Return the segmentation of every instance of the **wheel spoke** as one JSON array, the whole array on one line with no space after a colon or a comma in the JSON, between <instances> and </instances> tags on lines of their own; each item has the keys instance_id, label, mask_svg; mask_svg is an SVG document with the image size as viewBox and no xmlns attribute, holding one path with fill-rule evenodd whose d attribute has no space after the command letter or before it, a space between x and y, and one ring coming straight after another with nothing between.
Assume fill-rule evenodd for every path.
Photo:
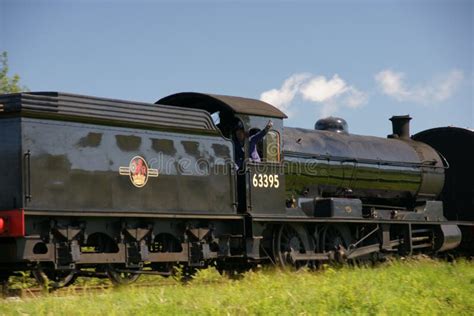
<instances>
[{"instance_id":1,"label":"wheel spoke","mask_svg":"<svg viewBox=\"0 0 474 316\"><path fill-rule=\"evenodd\" d=\"M77 271L73 270L60 271L56 270L48 269L43 268L40 264L34 269L32 271L32 275L41 286L47 288L57 289L68 286L74 283L77 278Z\"/></svg>"},{"instance_id":2,"label":"wheel spoke","mask_svg":"<svg viewBox=\"0 0 474 316\"><path fill-rule=\"evenodd\" d=\"M318 241L319 239L320 250L324 252L333 252L336 261L342 263L346 260L345 257L345 250L350 242L350 232L347 226L340 225L328 224L319 232Z\"/></svg>"},{"instance_id":3,"label":"wheel spoke","mask_svg":"<svg viewBox=\"0 0 474 316\"><path fill-rule=\"evenodd\" d=\"M135 282L140 277L139 273L128 272L124 272L120 271L120 266L116 265L108 264L106 270L107 275L111 281L114 285L128 285Z\"/></svg>"},{"instance_id":4,"label":"wheel spoke","mask_svg":"<svg viewBox=\"0 0 474 316\"><path fill-rule=\"evenodd\" d=\"M273 249L274 257L277 263L282 267L287 267L300 268L308 265L309 261L293 261L291 254L294 253L305 253L307 250L304 245L303 241L303 237L299 235L298 231L303 231L302 229L298 229L292 226L292 224L284 224L275 230L273 238Z\"/></svg>"}]
</instances>

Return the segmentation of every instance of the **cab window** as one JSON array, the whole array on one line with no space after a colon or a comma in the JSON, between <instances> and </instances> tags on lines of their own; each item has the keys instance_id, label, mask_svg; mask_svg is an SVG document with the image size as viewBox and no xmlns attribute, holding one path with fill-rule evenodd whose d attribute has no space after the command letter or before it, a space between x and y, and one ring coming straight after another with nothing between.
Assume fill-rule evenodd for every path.
<instances>
[{"instance_id":1,"label":"cab window","mask_svg":"<svg viewBox=\"0 0 474 316\"><path fill-rule=\"evenodd\" d=\"M280 162L280 136L278 132L272 130L267 133L267 134L264 139L264 157L266 162Z\"/></svg>"}]
</instances>

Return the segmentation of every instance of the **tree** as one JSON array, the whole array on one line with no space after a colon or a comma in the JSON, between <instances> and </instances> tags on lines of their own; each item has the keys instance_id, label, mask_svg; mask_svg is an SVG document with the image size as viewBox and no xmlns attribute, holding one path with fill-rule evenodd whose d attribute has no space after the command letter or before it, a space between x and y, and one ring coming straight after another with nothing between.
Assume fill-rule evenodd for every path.
<instances>
[{"instance_id":1,"label":"tree","mask_svg":"<svg viewBox=\"0 0 474 316\"><path fill-rule=\"evenodd\" d=\"M20 76L17 74L15 74L11 77L8 76L9 69L8 64L8 55L6 51L5 51L0 54L0 94L13 93L24 91L28 91L28 88L20 84Z\"/></svg>"}]
</instances>

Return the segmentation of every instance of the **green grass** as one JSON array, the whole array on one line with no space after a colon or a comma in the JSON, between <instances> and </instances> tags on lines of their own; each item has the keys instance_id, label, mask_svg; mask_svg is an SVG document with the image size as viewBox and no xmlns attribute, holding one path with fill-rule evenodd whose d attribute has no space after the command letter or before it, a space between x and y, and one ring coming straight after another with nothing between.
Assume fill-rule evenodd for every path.
<instances>
[{"instance_id":1,"label":"green grass","mask_svg":"<svg viewBox=\"0 0 474 316\"><path fill-rule=\"evenodd\" d=\"M242 279L237 281L220 276L214 269L202 270L189 285L166 279L167 286L157 286L149 288L128 287L75 295L71 288L71 295L50 294L46 296L12 301L8 300L0 301L0 315L249 315L274 315L353 314L408 315L474 315L474 263L466 261L452 263L429 260L410 260L389 262L374 268L360 268L346 267L339 269L327 267L317 272L303 271L293 272L273 270L246 273Z\"/></svg>"}]
</instances>

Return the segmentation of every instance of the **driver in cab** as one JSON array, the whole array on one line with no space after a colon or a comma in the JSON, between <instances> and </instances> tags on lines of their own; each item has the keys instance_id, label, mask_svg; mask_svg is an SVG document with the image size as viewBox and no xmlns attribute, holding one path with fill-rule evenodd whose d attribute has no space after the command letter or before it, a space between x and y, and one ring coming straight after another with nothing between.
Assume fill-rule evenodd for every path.
<instances>
[{"instance_id":1,"label":"driver in cab","mask_svg":"<svg viewBox=\"0 0 474 316\"><path fill-rule=\"evenodd\" d=\"M258 142L262 139L273 126L273 123L270 119L265 127L265 128L255 133L250 134L245 131L243 123L239 121L236 126L234 130L234 134L235 138L234 143L234 149L236 162L237 166L237 170L241 170L245 159L245 141L248 136L249 142L249 155L250 161L255 162L260 162L261 160L257 150L257 146Z\"/></svg>"}]
</instances>

